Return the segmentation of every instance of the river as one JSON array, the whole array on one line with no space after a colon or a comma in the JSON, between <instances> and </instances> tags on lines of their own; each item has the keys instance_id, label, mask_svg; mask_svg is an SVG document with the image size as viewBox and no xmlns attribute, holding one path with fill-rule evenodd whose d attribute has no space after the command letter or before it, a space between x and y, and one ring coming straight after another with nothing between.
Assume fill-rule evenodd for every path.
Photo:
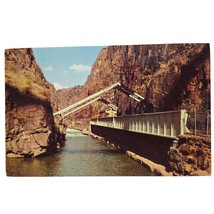
<instances>
[{"instance_id":1,"label":"river","mask_svg":"<svg viewBox=\"0 0 214 214\"><path fill-rule=\"evenodd\" d=\"M70 130L66 137L66 144L60 151L53 155L44 157L36 158L17 159L7 158L6 161L6 170L8 176L149 176L153 174L144 167L127 156L119 151L119 150L103 142L99 141L95 139L90 136L84 135L79 132L74 130Z\"/></svg>"}]
</instances>

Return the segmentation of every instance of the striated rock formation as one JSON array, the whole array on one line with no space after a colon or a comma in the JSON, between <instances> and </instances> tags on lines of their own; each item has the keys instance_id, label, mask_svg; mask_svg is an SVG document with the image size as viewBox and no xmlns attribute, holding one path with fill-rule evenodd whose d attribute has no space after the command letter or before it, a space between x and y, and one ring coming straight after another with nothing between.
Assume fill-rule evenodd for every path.
<instances>
[{"instance_id":1,"label":"striated rock formation","mask_svg":"<svg viewBox=\"0 0 214 214\"><path fill-rule=\"evenodd\" d=\"M35 60L33 53L31 49L9 49L5 51L5 85L6 107L6 151L7 157L30 157L50 153L55 151L63 145L65 138L65 126L60 116L53 118L53 112L59 108L58 98L56 96L54 86L47 82Z\"/></svg>"},{"instance_id":2,"label":"striated rock formation","mask_svg":"<svg viewBox=\"0 0 214 214\"><path fill-rule=\"evenodd\" d=\"M64 98L61 102L62 106L64 107L90 95L116 82L120 82L145 97L145 102L139 103L118 91L112 91L103 97L119 107L118 115L132 114L136 113L160 111L175 110L183 108L189 111L205 111L210 108L210 59L209 44L166 44L164 45L141 45L119 46L112 46L102 49L93 65L91 72L84 86L80 86L70 89L64 89L57 91L58 96ZM104 117L103 113L107 107L100 103L94 103L93 106L89 106L79 113L73 116L73 118L89 118L94 116L100 116L96 114L101 112Z\"/></svg>"}]
</instances>

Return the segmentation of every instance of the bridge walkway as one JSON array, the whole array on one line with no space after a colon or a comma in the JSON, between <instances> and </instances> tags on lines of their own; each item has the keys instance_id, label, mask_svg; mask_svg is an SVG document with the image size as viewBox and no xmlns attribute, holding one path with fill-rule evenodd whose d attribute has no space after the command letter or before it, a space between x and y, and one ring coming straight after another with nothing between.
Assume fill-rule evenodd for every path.
<instances>
[{"instance_id":1,"label":"bridge walkway","mask_svg":"<svg viewBox=\"0 0 214 214\"><path fill-rule=\"evenodd\" d=\"M189 131L186 125L187 123L187 119L188 115L186 111L187 110L181 110L179 111L169 111L165 112L147 113L142 114L138 115L123 116L117 117L113 117L93 119L90 122L90 126L99 126L111 128L116 129L126 130L128 131L157 136L161 137L177 139L178 136L183 134Z\"/></svg>"}]
</instances>

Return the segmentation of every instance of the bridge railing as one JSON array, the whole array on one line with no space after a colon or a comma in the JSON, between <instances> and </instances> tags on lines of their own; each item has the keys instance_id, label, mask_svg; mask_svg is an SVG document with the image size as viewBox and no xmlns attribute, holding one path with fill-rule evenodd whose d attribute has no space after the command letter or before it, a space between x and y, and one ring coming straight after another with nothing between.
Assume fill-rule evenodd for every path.
<instances>
[{"instance_id":1,"label":"bridge railing","mask_svg":"<svg viewBox=\"0 0 214 214\"><path fill-rule=\"evenodd\" d=\"M181 135L188 131L187 126L186 128L187 118L188 116L186 110L181 110L179 111L160 112L152 113L146 113L139 115L135 115L116 117L103 118L93 119L90 121L90 125L93 125L106 127L131 131L141 133L171 138L177 138L178 135Z\"/></svg>"}]
</instances>

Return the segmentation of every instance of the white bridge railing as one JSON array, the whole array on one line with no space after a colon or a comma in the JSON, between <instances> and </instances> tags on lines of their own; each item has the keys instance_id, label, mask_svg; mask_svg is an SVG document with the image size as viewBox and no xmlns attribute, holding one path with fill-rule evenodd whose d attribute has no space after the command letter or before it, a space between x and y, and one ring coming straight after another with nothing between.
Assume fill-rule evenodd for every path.
<instances>
[{"instance_id":1,"label":"white bridge railing","mask_svg":"<svg viewBox=\"0 0 214 214\"><path fill-rule=\"evenodd\" d=\"M129 131L158 136L162 137L173 138L177 138L179 134L180 135L185 134L183 133L188 132L188 128L186 126L188 114L187 114L186 110L182 110L178 111L159 112L153 113L146 113L139 115L135 115L116 117L103 118L93 119L90 121L90 125L93 125L107 127L117 129L127 130Z\"/></svg>"}]
</instances>

